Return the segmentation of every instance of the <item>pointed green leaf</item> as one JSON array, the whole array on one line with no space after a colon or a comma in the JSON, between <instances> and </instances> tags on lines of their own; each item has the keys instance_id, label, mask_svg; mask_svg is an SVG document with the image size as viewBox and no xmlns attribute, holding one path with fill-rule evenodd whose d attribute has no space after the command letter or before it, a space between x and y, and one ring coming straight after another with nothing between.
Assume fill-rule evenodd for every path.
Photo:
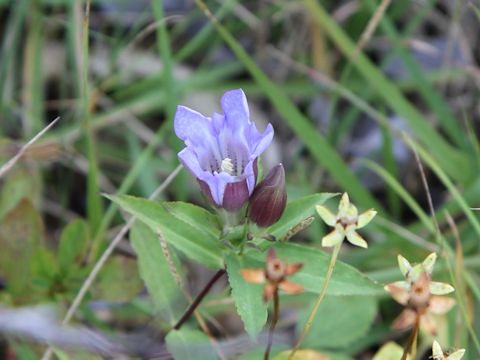
<instances>
[{"instance_id":1,"label":"pointed green leaf","mask_svg":"<svg viewBox=\"0 0 480 360\"><path fill-rule=\"evenodd\" d=\"M217 357L213 348L210 343L210 339L203 333L197 330L192 330L187 328L183 328L180 330L172 330L165 338L168 351L172 354L175 360L196 360L200 359L205 360L215 360Z\"/></svg>"},{"instance_id":2,"label":"pointed green leaf","mask_svg":"<svg viewBox=\"0 0 480 360\"><path fill-rule=\"evenodd\" d=\"M403 352L403 348L399 345L393 341L389 341L380 348L377 352L373 358L373 360L396 360L401 359ZM410 355L407 355L407 360L411 359Z\"/></svg>"},{"instance_id":3,"label":"pointed green leaf","mask_svg":"<svg viewBox=\"0 0 480 360\"><path fill-rule=\"evenodd\" d=\"M254 268L262 268L263 264L245 257L232 254L226 258L227 271L228 275L229 283L232 289L232 294L236 307L237 311L243 322L247 333L255 339L263 328L267 320L267 304L264 303L262 298L263 286L254 284L247 283L240 274L241 269Z\"/></svg>"},{"instance_id":4,"label":"pointed green leaf","mask_svg":"<svg viewBox=\"0 0 480 360\"><path fill-rule=\"evenodd\" d=\"M217 216L206 210L198 206L188 203L178 201L176 202L164 202L163 204L170 213L180 219L188 223L202 231L209 233L216 238L220 238L221 228Z\"/></svg>"},{"instance_id":5,"label":"pointed green leaf","mask_svg":"<svg viewBox=\"0 0 480 360\"><path fill-rule=\"evenodd\" d=\"M143 288L143 285L138 273L135 260L131 258L119 255L110 258L103 267L95 284L93 287L93 296L104 301L115 303L116 302L129 302L141 292Z\"/></svg>"},{"instance_id":6,"label":"pointed green leaf","mask_svg":"<svg viewBox=\"0 0 480 360\"><path fill-rule=\"evenodd\" d=\"M304 341L303 347L313 349L319 350L323 348L341 348L347 346L367 333L376 315L377 311L376 301L370 297L356 296L343 296L337 297L327 296L322 303L314 320L310 331ZM313 297L310 305L305 307L297 326L297 331L301 331L309 315L315 299Z\"/></svg>"},{"instance_id":7,"label":"pointed green leaf","mask_svg":"<svg viewBox=\"0 0 480 360\"><path fill-rule=\"evenodd\" d=\"M144 282L151 297L155 310L164 315L171 325L181 316L182 309L186 306L185 301L181 300L179 288L169 267L163 252L157 235L148 227L145 224L137 222L133 227L130 233L130 239L132 246L138 257L138 264L140 275Z\"/></svg>"},{"instance_id":8,"label":"pointed green leaf","mask_svg":"<svg viewBox=\"0 0 480 360\"><path fill-rule=\"evenodd\" d=\"M0 220L0 272L6 281L8 291L19 299L32 293L32 269L36 255L43 240L43 233L44 229L42 220L40 215L29 200L23 199Z\"/></svg>"},{"instance_id":9,"label":"pointed green leaf","mask_svg":"<svg viewBox=\"0 0 480 360\"><path fill-rule=\"evenodd\" d=\"M64 228L60 239L58 251L58 259L61 270L66 271L72 268L75 263L79 263L83 258L88 247L89 232L87 223L83 219L79 219L73 221Z\"/></svg>"},{"instance_id":10,"label":"pointed green leaf","mask_svg":"<svg viewBox=\"0 0 480 360\"><path fill-rule=\"evenodd\" d=\"M288 280L303 286L307 292L319 293L323 284L330 260L330 256L322 251L306 246L290 243L277 243L274 247L279 258L289 263L295 263L299 262L304 264L303 268ZM327 293L329 295L362 295L369 296L384 295L383 287L351 266L337 260ZM263 253L250 253L249 256L263 263L265 256Z\"/></svg>"},{"instance_id":11,"label":"pointed green leaf","mask_svg":"<svg viewBox=\"0 0 480 360\"><path fill-rule=\"evenodd\" d=\"M120 196L106 196L116 203L122 208L150 227L155 233L160 230L165 238L166 241L190 258L209 268L216 269L223 267L223 262L220 242L212 233L203 226L199 225L203 218L198 221L192 222L186 222L197 217L180 216L176 211L170 211L172 205L126 195Z\"/></svg>"}]
</instances>

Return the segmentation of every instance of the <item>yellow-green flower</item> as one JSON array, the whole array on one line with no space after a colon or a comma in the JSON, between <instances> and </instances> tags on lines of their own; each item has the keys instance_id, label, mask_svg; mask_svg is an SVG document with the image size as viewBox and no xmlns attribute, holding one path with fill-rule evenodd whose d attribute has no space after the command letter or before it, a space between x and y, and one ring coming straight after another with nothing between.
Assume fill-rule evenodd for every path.
<instances>
[{"instance_id":1,"label":"yellow-green flower","mask_svg":"<svg viewBox=\"0 0 480 360\"><path fill-rule=\"evenodd\" d=\"M448 353L444 352L443 351L439 343L435 340L434 341L432 347L432 358L435 360L460 360L463 356L465 352L465 349L460 349L452 353Z\"/></svg>"},{"instance_id":2,"label":"yellow-green flower","mask_svg":"<svg viewBox=\"0 0 480 360\"><path fill-rule=\"evenodd\" d=\"M404 281L399 281L389 284L408 291L411 289L412 284L416 282L422 273L427 273L429 278L431 278L432 273L437 257L436 253L431 253L426 257L422 263L412 266L410 262L399 254L397 258L400 270L405 279ZM446 283L431 281L429 281L429 293L433 295L445 295L454 291L454 288L450 285Z\"/></svg>"},{"instance_id":3,"label":"yellow-green flower","mask_svg":"<svg viewBox=\"0 0 480 360\"><path fill-rule=\"evenodd\" d=\"M436 254L432 253L421 263L413 266L403 257L399 255L398 260L401 273L405 277L405 281L399 281L385 285L385 290L390 293L394 300L406 307L393 323L392 327L397 330L405 330L413 326L418 322L423 330L430 334L435 336L437 332L437 327L432 315L444 315L455 305L455 301L451 298L439 296L453 292L454 288L450 285L445 283L431 281L431 276L436 259Z\"/></svg>"},{"instance_id":4,"label":"yellow-green flower","mask_svg":"<svg viewBox=\"0 0 480 360\"><path fill-rule=\"evenodd\" d=\"M350 203L349 197L347 193L344 193L340 201L337 214L335 215L327 208L317 204L316 209L319 215L327 225L336 228L322 239L322 246L327 247L335 246L341 242L346 238L352 244L360 247L367 248L368 246L367 242L355 231L367 225L374 217L377 213L373 208L359 215L356 207Z\"/></svg>"}]
</instances>

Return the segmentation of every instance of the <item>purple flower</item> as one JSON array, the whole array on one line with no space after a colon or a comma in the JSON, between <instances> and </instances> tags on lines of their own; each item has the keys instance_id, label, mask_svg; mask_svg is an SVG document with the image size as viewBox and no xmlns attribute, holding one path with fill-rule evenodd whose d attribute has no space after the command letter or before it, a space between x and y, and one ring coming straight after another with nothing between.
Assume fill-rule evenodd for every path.
<instances>
[{"instance_id":1,"label":"purple flower","mask_svg":"<svg viewBox=\"0 0 480 360\"><path fill-rule=\"evenodd\" d=\"M175 134L185 143L186 147L178 155L181 162L197 179L204 194L217 206L232 212L240 210L253 192L256 183L257 171L257 159L271 143L273 136L273 128L269 123L263 134L259 132L249 118L249 111L245 94L242 89L227 91L222 97L221 105L225 115L213 113L212 118L206 117L195 111L183 106L178 106L174 121Z\"/></svg>"}]
</instances>

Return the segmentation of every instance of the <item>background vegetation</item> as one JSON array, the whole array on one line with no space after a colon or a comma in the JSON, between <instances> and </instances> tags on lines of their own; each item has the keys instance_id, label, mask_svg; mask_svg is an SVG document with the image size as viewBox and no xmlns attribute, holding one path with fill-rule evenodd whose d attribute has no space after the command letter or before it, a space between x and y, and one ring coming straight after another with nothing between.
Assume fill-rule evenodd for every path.
<instances>
[{"instance_id":1,"label":"background vegetation","mask_svg":"<svg viewBox=\"0 0 480 360\"><path fill-rule=\"evenodd\" d=\"M183 147L171 130L176 106L181 103L206 114L219 110L219 98L228 89L242 88L248 96L252 118L262 129L269 121L275 128L274 144L263 158L264 169L282 161L286 169L289 201L318 192L347 192L361 211L374 206L380 213L364 233L369 243L369 251L344 247L340 258L382 284L398 280L397 253L417 263L433 250L440 254L434 277L454 284L458 306L444 319L439 332L444 348L467 348L466 359L479 358L480 306L480 222L474 208L480 204L479 152L479 12L476 1L425 0L421 1L312 1L169 1L92 1L89 17L86 2L62 0L0 0L0 167L19 152L20 148L57 117L61 120L27 149L15 166L0 172L0 306L20 308L49 303L66 319L135 342L138 356L168 358L162 345L164 334L185 309L188 297L198 292L213 273L173 251L173 259L165 259L155 235L139 224L129 232L123 228L126 216L101 193L149 196L166 180L158 199L206 204L191 176L178 168L177 152ZM401 310L385 293L377 296L328 296L304 345L339 359L369 359L388 340L404 344L409 334L393 332L389 325ZM244 326L236 314L229 288L220 282L200 308L215 338L227 348L244 344ZM297 336L313 300L311 295L283 298L280 341L288 349ZM0 358L39 359L45 347L7 334L0 344ZM326 230L318 220L293 240L319 248ZM151 299L144 288L145 272L155 271L162 298ZM154 255L148 265L137 266L140 247ZM430 338L420 337L419 354L429 357ZM84 283L102 254L105 260L91 283ZM186 344L204 341L193 329ZM84 296L78 304L73 301L84 284ZM94 358L91 354L76 352L72 358ZM105 252L112 240L118 243L113 252ZM253 345L244 358L257 356ZM178 273L172 273L169 261L177 264ZM55 356L69 356L59 350Z\"/></svg>"}]
</instances>

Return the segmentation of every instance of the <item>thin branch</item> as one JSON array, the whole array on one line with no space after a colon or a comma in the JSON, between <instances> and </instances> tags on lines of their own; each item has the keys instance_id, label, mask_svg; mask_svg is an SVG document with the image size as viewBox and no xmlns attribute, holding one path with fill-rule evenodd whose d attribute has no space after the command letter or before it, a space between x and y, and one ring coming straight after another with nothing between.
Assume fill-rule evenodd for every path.
<instances>
[{"instance_id":1,"label":"thin branch","mask_svg":"<svg viewBox=\"0 0 480 360\"><path fill-rule=\"evenodd\" d=\"M382 18L386 10L391 2L391 0L382 0L382 1L367 25L358 42L354 52L353 57L356 58L366 45L370 39L376 29Z\"/></svg>"},{"instance_id":2,"label":"thin branch","mask_svg":"<svg viewBox=\"0 0 480 360\"><path fill-rule=\"evenodd\" d=\"M413 360L415 359L417 338L420 325L420 317L417 313L416 317L415 324L410 337L404 349L401 360L407 360L408 355L410 352L411 356L411 359Z\"/></svg>"},{"instance_id":3,"label":"thin branch","mask_svg":"<svg viewBox=\"0 0 480 360\"><path fill-rule=\"evenodd\" d=\"M59 117L56 118L42 130L23 146L22 147L14 157L13 157L6 163L0 168L0 178L8 172L20 159L25 153L32 144L34 143L42 136L59 121Z\"/></svg>"},{"instance_id":4,"label":"thin branch","mask_svg":"<svg viewBox=\"0 0 480 360\"><path fill-rule=\"evenodd\" d=\"M427 196L427 198L430 214L435 228L435 232L437 237L440 236L440 229L436 216L433 203L432 196L430 190L424 170L423 166L420 159L417 151L416 151L415 147L412 146L411 148L415 158L420 174L423 186Z\"/></svg>"},{"instance_id":5,"label":"thin branch","mask_svg":"<svg viewBox=\"0 0 480 360\"><path fill-rule=\"evenodd\" d=\"M226 269L219 269L214 275L193 301L179 321L174 325L173 329L179 330L182 326L191 316L199 305L203 299L209 292L215 283L226 273Z\"/></svg>"},{"instance_id":6,"label":"thin branch","mask_svg":"<svg viewBox=\"0 0 480 360\"><path fill-rule=\"evenodd\" d=\"M269 331L267 344L264 356L264 360L269 360L270 355L270 351L273 343L273 337L275 328L279 318L279 302L278 287L274 292L273 296L274 304L274 312L273 317Z\"/></svg>"}]
</instances>

